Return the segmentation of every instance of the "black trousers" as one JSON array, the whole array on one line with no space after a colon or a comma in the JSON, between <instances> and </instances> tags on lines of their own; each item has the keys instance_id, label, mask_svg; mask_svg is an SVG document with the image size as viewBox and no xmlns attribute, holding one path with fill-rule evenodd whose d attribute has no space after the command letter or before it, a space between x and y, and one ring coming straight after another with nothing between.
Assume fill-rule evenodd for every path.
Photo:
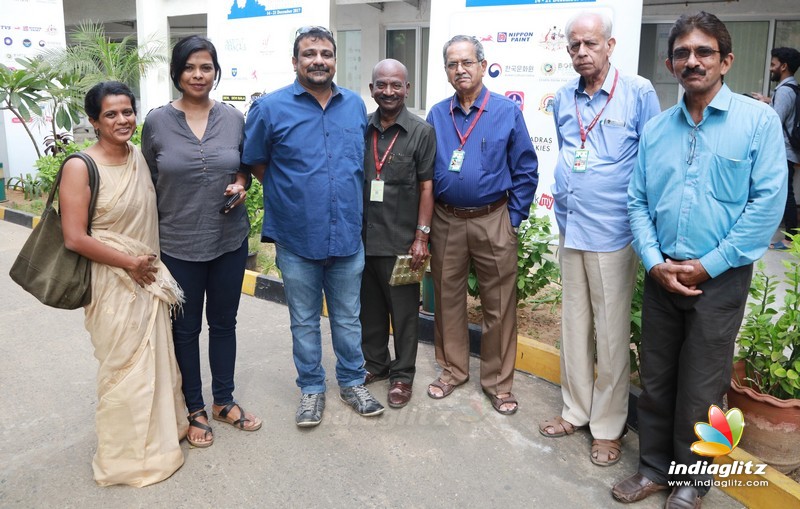
<instances>
[{"instance_id":1,"label":"black trousers","mask_svg":"<svg viewBox=\"0 0 800 509\"><path fill-rule=\"evenodd\" d=\"M704 293L692 298L668 292L650 277L646 276L643 304L640 370L643 391L638 401L640 456L639 472L655 482L664 484L669 480L708 481L712 476L689 474L669 477L670 462L689 465L705 460L711 463L713 458L705 458L691 452L690 445L698 439L693 431L696 422L707 422L709 405L715 404L721 407L723 397L730 385L735 338L741 325L752 274L752 264L730 270L698 286ZM705 494L709 487L698 486L698 492Z\"/></svg>"},{"instance_id":2,"label":"black trousers","mask_svg":"<svg viewBox=\"0 0 800 509\"><path fill-rule=\"evenodd\" d=\"M798 234L797 205L794 193L793 182L795 170L793 162L787 160L788 166L788 187L787 200L783 217L784 232L785 231L792 234ZM786 240L790 240L788 236L785 236Z\"/></svg>"},{"instance_id":3,"label":"black trousers","mask_svg":"<svg viewBox=\"0 0 800 509\"><path fill-rule=\"evenodd\" d=\"M414 379L418 340L420 284L393 286L388 285L396 257L366 256L361 286L361 308L360 319L362 327L362 346L367 372L381 376L388 375L391 382L398 381L412 384ZM392 360L389 349L390 319L394 337L395 360Z\"/></svg>"}]
</instances>

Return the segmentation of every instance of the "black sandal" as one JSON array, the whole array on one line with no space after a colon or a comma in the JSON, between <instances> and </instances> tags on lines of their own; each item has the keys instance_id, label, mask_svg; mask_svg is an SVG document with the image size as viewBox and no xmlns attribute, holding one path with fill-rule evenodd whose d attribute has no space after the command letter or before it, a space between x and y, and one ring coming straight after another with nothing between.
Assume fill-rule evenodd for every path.
<instances>
[{"instance_id":1,"label":"black sandal","mask_svg":"<svg viewBox=\"0 0 800 509\"><path fill-rule=\"evenodd\" d=\"M203 417L208 419L208 415L203 408L188 415L189 426L204 430L204 436L206 439L210 433L212 439L200 442L193 441L187 432L186 438L190 445L197 448L206 448L212 446L214 439L212 432L212 428L208 425L197 420L197 417Z\"/></svg>"},{"instance_id":2,"label":"black sandal","mask_svg":"<svg viewBox=\"0 0 800 509\"><path fill-rule=\"evenodd\" d=\"M253 420L247 418L245 410L236 402L231 402L224 407L218 414L212 413L214 419L231 425L241 430L248 431L255 431L261 428L262 422L257 417ZM231 410L236 407L238 407L240 414L240 418L234 421L227 418L227 417ZM245 423L252 422L254 426L250 427L245 427Z\"/></svg>"}]
</instances>

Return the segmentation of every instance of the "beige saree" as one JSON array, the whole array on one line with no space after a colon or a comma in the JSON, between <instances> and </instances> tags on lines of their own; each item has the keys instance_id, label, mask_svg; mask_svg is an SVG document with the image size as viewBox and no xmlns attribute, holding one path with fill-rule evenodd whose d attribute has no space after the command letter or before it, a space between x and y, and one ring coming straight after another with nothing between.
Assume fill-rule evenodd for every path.
<instances>
[{"instance_id":1,"label":"beige saree","mask_svg":"<svg viewBox=\"0 0 800 509\"><path fill-rule=\"evenodd\" d=\"M170 306L180 303L180 290L165 266L158 260L156 282L143 288L135 284L123 269L97 263L92 263L92 303L85 308L85 326L90 333L96 356L100 363L97 380L98 405L96 410L97 450L93 460L94 478L99 485L126 484L139 487L159 482L169 477L183 464L184 458L178 442L187 434L188 423L185 417L180 375L175 359L170 320ZM129 144L131 151L126 164L117 166L98 165L100 184L97 206L92 222L92 236L101 242L130 255L159 254L156 200L150 173L138 147Z\"/></svg>"}]
</instances>

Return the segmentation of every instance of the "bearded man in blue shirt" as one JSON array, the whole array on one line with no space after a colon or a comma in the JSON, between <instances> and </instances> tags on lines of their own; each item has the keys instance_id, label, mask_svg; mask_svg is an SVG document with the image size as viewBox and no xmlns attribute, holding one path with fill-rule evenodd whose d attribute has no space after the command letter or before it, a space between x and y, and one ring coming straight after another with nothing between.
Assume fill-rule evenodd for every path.
<instances>
[{"instance_id":1,"label":"bearded man in blue shirt","mask_svg":"<svg viewBox=\"0 0 800 509\"><path fill-rule=\"evenodd\" d=\"M360 305L360 286L364 263L364 250L361 239L364 141L366 110L363 100L353 92L337 87L333 82L336 66L336 44L331 32L322 27L303 27L297 31L292 60L297 78L293 84L261 97L252 106L247 116L242 160L264 184L264 221L262 238L276 244L276 263L281 271L290 314L293 343L293 355L302 396L296 415L296 424L302 428L320 424L325 403L325 373L322 363L320 316L324 290L330 318L333 348L337 358L336 373L341 399L363 416L377 416L385 410L363 386L366 374L361 346Z\"/></svg>"},{"instance_id":2,"label":"bearded man in blue shirt","mask_svg":"<svg viewBox=\"0 0 800 509\"><path fill-rule=\"evenodd\" d=\"M456 94L432 106L427 119L436 131L437 151L434 166L434 197L436 202L431 227L431 268L436 299L435 312L435 356L443 372L428 388L428 395L435 399L445 398L469 378L469 345L467 324L466 293L470 260L476 268L484 319L481 341L481 385L495 410L506 415L515 413L519 405L511 392L516 351L516 310L517 228L528 215L538 180L538 161L520 109L509 99L489 91L482 83L487 65L482 44L473 36L456 35L446 43L443 50L446 74Z\"/></svg>"},{"instance_id":3,"label":"bearded man in blue shirt","mask_svg":"<svg viewBox=\"0 0 800 509\"><path fill-rule=\"evenodd\" d=\"M669 33L666 66L686 91L679 103L648 122L641 138L636 167L629 188L628 211L636 249L647 271L643 301L640 373L643 391L637 403L640 434L640 463L637 473L613 486L612 495L621 502L635 502L668 487L668 482L681 481L667 499L666 508L697 508L710 486L711 475L687 473L704 458L692 452L691 445L695 441L694 424L706 421L710 404L720 406L730 384L735 338L742 320L754 262L763 255L782 215L786 197L786 174L775 169L783 167L786 156L779 117L768 105L732 92L722 81L734 61L731 38L724 24L713 14L702 12L680 16ZM681 474L669 474L673 464L681 468Z\"/></svg>"}]
</instances>

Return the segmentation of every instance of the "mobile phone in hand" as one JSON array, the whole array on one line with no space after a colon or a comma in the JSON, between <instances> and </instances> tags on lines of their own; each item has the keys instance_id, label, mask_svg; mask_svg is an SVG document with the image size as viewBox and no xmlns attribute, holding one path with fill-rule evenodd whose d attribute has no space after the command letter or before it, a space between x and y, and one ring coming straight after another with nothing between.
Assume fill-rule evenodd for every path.
<instances>
[{"instance_id":1,"label":"mobile phone in hand","mask_svg":"<svg viewBox=\"0 0 800 509\"><path fill-rule=\"evenodd\" d=\"M230 196L226 201L223 206L219 211L222 215L226 213L232 208L234 204L240 197L240 193L236 193L236 194Z\"/></svg>"}]
</instances>

